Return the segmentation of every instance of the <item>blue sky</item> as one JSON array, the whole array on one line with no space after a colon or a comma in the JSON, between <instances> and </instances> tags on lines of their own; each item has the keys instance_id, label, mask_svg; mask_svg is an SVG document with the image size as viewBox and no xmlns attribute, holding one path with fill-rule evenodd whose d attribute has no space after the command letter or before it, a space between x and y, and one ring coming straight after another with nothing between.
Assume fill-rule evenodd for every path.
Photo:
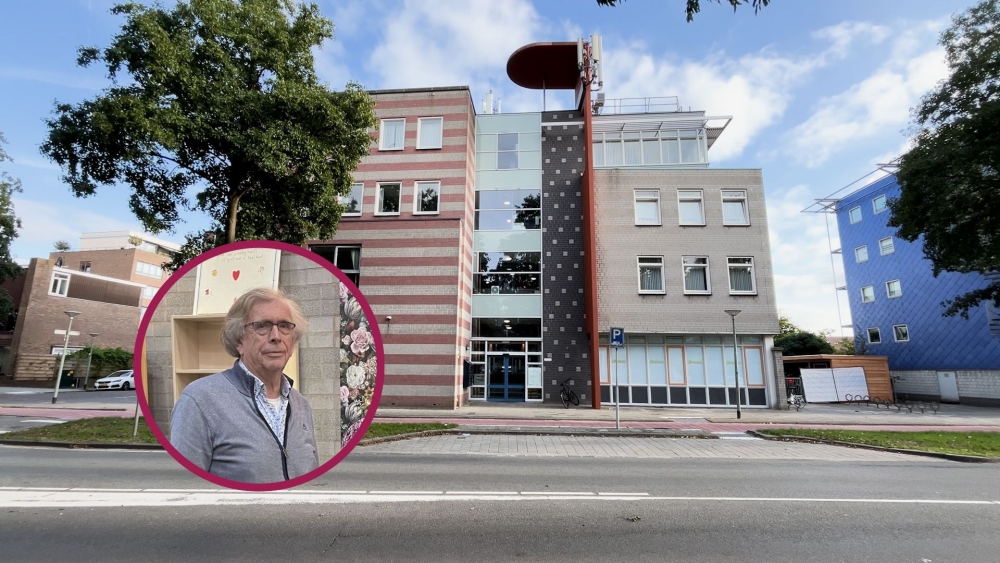
<instances>
[{"instance_id":1,"label":"blue sky","mask_svg":"<svg viewBox=\"0 0 1000 563\"><path fill-rule=\"evenodd\" d=\"M469 85L477 104L491 87L506 112L541 110L541 93L517 88L505 76L506 59L516 48L534 41L565 41L596 33L603 36L606 97L679 96L682 106L734 119L709 154L713 168L758 168L763 169L779 312L806 329L840 332L824 215L800 214L801 209L866 175L906 149L909 109L947 73L938 41L952 14L974 5L972 0L908 0L904 3L864 0L814 0L776 1L755 16L752 9L733 10L706 0L694 23L685 23L683 0L629 0L617 8L602 8L589 0L319 0L317 5L336 25L336 38L317 51L317 73L336 90L353 80L370 89L431 86ZM4 168L24 183L24 193L15 198L15 209L24 225L11 250L19 260L48 255L56 239L77 244L82 232L141 227L127 208L128 189L108 186L86 200L74 198L60 179L62 173L38 151L54 101L74 103L96 96L107 83L102 67L76 68L76 49L81 46L106 46L123 21L108 12L114 2L102 0L42 0L0 3L0 21L5 22L0 51L0 129L8 139L7 151L15 160ZM192 213L176 233L161 233L160 237L175 241L206 224L205 218ZM569 106L570 96L548 94L548 108ZM845 297L841 297L843 323L850 324ZM836 237L836 225L830 216L830 230Z\"/></svg>"}]
</instances>

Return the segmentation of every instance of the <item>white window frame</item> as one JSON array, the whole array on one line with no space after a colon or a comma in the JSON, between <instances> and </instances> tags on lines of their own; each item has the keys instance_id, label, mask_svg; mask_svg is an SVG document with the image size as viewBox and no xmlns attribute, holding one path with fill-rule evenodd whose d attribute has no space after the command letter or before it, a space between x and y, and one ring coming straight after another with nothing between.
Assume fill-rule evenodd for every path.
<instances>
[{"instance_id":1,"label":"white window frame","mask_svg":"<svg viewBox=\"0 0 1000 563\"><path fill-rule=\"evenodd\" d=\"M850 224L854 224L858 223L862 221L863 217L860 205L850 209L849 212L849 216ZM856 210L858 214L857 220L855 220L854 213Z\"/></svg>"},{"instance_id":2,"label":"white window frame","mask_svg":"<svg viewBox=\"0 0 1000 563\"><path fill-rule=\"evenodd\" d=\"M898 298L902 296L901 284L899 279L894 279L896 280L891 280L886 282L886 294L889 299ZM894 282L898 285L899 289L898 295L892 295L890 289L890 284L894 283Z\"/></svg>"},{"instance_id":3,"label":"white window frame","mask_svg":"<svg viewBox=\"0 0 1000 563\"><path fill-rule=\"evenodd\" d=\"M868 261L869 257L866 245L858 246L854 251L856 263L860 264ZM864 258L862 261L859 251L864 251Z\"/></svg>"},{"instance_id":4,"label":"white window frame","mask_svg":"<svg viewBox=\"0 0 1000 563\"><path fill-rule=\"evenodd\" d=\"M729 283L729 291L730 295L757 295L756 286L754 258L749 256L738 256L728 257L727 255L727 276ZM748 264L733 264L729 261L734 259L749 259L750 261L749 265L751 278L752 290L748 291L737 291L733 289L731 270L734 265L738 267L746 267Z\"/></svg>"},{"instance_id":5,"label":"white window frame","mask_svg":"<svg viewBox=\"0 0 1000 563\"><path fill-rule=\"evenodd\" d=\"M665 294L665 269L663 256L637 256L637 274L638 272L637 285L639 294ZM659 290L642 290L642 267L654 268L658 265L654 262L649 262L643 263L642 259L651 260L659 260L658 266L660 270L661 286Z\"/></svg>"},{"instance_id":6,"label":"white window frame","mask_svg":"<svg viewBox=\"0 0 1000 563\"><path fill-rule=\"evenodd\" d=\"M909 337L908 326L905 324L898 324L893 326L893 334L895 342L908 342L910 341ZM900 328L905 332L905 338L901 339L899 337L899 333L896 331Z\"/></svg>"},{"instance_id":7,"label":"white window frame","mask_svg":"<svg viewBox=\"0 0 1000 563\"><path fill-rule=\"evenodd\" d=\"M142 297L144 299L152 299L155 295L158 290L158 288L151 286L143 286Z\"/></svg>"},{"instance_id":8,"label":"white window frame","mask_svg":"<svg viewBox=\"0 0 1000 563\"><path fill-rule=\"evenodd\" d=\"M135 273L139 275L156 279L162 279L163 275L162 266L140 261L137 261ZM143 268L143 266L147 266L150 268Z\"/></svg>"},{"instance_id":9,"label":"white window frame","mask_svg":"<svg viewBox=\"0 0 1000 563\"><path fill-rule=\"evenodd\" d=\"M634 192L634 213L635 225L640 226L662 226L662 221L660 199L660 189L636 189ZM638 216L638 204L641 202L650 202L655 200L656 212L656 218L655 222L641 222Z\"/></svg>"},{"instance_id":10,"label":"white window frame","mask_svg":"<svg viewBox=\"0 0 1000 563\"><path fill-rule=\"evenodd\" d=\"M413 212L414 215L436 215L440 214L442 202L441 201L441 181L418 181L414 183ZM419 211L419 195L422 190L432 186L435 186L437 194L437 209L434 211Z\"/></svg>"},{"instance_id":11,"label":"white window frame","mask_svg":"<svg viewBox=\"0 0 1000 563\"><path fill-rule=\"evenodd\" d=\"M422 117L417 119L417 144L416 149L420 150L433 149L441 149L443 146L443 117ZM436 120L440 122L441 140L436 146L422 144L422 135L421 137L423 122L432 120Z\"/></svg>"},{"instance_id":12,"label":"white window frame","mask_svg":"<svg viewBox=\"0 0 1000 563\"><path fill-rule=\"evenodd\" d=\"M66 297L68 294L68 289L71 278L71 275L66 273L53 271L48 288L48 296ZM61 281L56 290L57 291L53 291L53 287L57 278Z\"/></svg>"},{"instance_id":13,"label":"white window frame","mask_svg":"<svg viewBox=\"0 0 1000 563\"><path fill-rule=\"evenodd\" d=\"M402 151L405 147L405 142L406 118L388 118L380 120L379 145L379 151ZM387 147L385 143L386 136L385 135L385 125L389 122L403 122L403 132L404 134L401 147Z\"/></svg>"},{"instance_id":14,"label":"white window frame","mask_svg":"<svg viewBox=\"0 0 1000 563\"><path fill-rule=\"evenodd\" d=\"M705 226L705 215L704 194L703 190L677 190L678 214L678 221L680 226ZM687 201L698 201L700 209L700 222L694 223L686 223L682 220L680 208L681 203ZM697 199L692 195L686 195L689 194L698 194Z\"/></svg>"},{"instance_id":15,"label":"white window frame","mask_svg":"<svg viewBox=\"0 0 1000 563\"><path fill-rule=\"evenodd\" d=\"M866 331L866 337L869 344L876 345L882 343L880 331L879 327L868 327ZM872 330L877 335L878 341L872 341Z\"/></svg>"},{"instance_id":16,"label":"white window frame","mask_svg":"<svg viewBox=\"0 0 1000 563\"><path fill-rule=\"evenodd\" d=\"M872 200L873 212L874 214L878 214L883 212L887 210L887 200L885 194L878 196ZM880 210L877 203L880 199L882 202L882 207Z\"/></svg>"},{"instance_id":17,"label":"white window frame","mask_svg":"<svg viewBox=\"0 0 1000 563\"><path fill-rule=\"evenodd\" d=\"M708 256L700 255L692 255L690 256L682 256L682 261L681 276L683 289L683 293L687 295L710 295L712 286L710 276L710 260ZM686 286L685 268L689 266L696 267L703 267L705 271L706 285L706 290L689 290ZM705 264L685 264L684 259L701 259L705 259Z\"/></svg>"},{"instance_id":18,"label":"white window frame","mask_svg":"<svg viewBox=\"0 0 1000 563\"><path fill-rule=\"evenodd\" d=\"M894 244L893 237L889 236L879 240L879 245L880 255L885 256L894 253ZM885 241L889 241L889 248L887 252L883 244Z\"/></svg>"},{"instance_id":19,"label":"white window frame","mask_svg":"<svg viewBox=\"0 0 1000 563\"><path fill-rule=\"evenodd\" d=\"M723 210L723 225L730 226L750 226L750 222L748 202L748 195L746 190L737 190L723 189L721 191L721 195ZM744 218L744 222L738 223L726 222L725 205L727 201L741 201L742 203ZM737 192L742 194L742 196L727 196L726 193L737 193Z\"/></svg>"},{"instance_id":20,"label":"white window frame","mask_svg":"<svg viewBox=\"0 0 1000 563\"><path fill-rule=\"evenodd\" d=\"M862 303L870 303L875 301L874 287L871 285L861 287ZM870 291L870 299L866 297L865 291L866 289Z\"/></svg>"},{"instance_id":21,"label":"white window frame","mask_svg":"<svg viewBox=\"0 0 1000 563\"><path fill-rule=\"evenodd\" d=\"M378 182L376 185L376 206L374 215L379 216L399 216L401 213L401 202L403 187L402 182ZM386 212L380 211L383 202L382 197L382 186L396 185L399 186L399 194L397 204L397 209L400 211L392 212Z\"/></svg>"},{"instance_id":22,"label":"white window frame","mask_svg":"<svg viewBox=\"0 0 1000 563\"><path fill-rule=\"evenodd\" d=\"M363 211L363 206L364 182L357 182L352 184L351 191L348 195L338 197L339 202L343 205L345 205L344 199L352 197L355 189L361 187L361 196L359 199L359 211L356 213L349 213L345 211L342 215L342 217L358 217L362 215Z\"/></svg>"}]
</instances>

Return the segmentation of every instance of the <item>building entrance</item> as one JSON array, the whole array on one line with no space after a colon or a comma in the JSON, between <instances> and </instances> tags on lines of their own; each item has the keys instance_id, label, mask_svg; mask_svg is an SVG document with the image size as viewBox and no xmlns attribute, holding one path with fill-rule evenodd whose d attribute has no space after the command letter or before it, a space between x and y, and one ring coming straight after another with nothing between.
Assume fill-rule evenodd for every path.
<instances>
[{"instance_id":1,"label":"building entrance","mask_svg":"<svg viewBox=\"0 0 1000 563\"><path fill-rule=\"evenodd\" d=\"M522 354L510 353L494 354L490 353L487 357L488 390L487 399L491 401L514 401L521 402L525 400L526 386L526 356Z\"/></svg>"}]
</instances>

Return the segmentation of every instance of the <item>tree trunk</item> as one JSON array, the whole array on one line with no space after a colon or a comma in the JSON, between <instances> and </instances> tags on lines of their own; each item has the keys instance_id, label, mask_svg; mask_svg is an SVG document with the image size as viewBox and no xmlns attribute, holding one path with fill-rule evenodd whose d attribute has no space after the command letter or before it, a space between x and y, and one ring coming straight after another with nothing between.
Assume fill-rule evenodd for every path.
<instances>
[{"instance_id":1,"label":"tree trunk","mask_svg":"<svg viewBox=\"0 0 1000 563\"><path fill-rule=\"evenodd\" d=\"M241 196L237 194L229 203L227 213L227 243L235 242L236 238L236 231L237 217L239 202Z\"/></svg>"}]
</instances>

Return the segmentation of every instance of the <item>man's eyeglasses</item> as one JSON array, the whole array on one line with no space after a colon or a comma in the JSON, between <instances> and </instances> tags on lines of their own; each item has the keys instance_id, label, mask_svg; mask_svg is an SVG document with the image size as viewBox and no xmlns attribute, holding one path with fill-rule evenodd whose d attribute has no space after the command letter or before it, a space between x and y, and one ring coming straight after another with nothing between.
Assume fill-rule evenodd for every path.
<instances>
[{"instance_id":1,"label":"man's eyeglasses","mask_svg":"<svg viewBox=\"0 0 1000 563\"><path fill-rule=\"evenodd\" d=\"M261 336L266 336L271 332L272 328L276 326L281 334L286 335L290 334L296 325L293 323L284 321L276 323L266 320L265 320L248 323L244 326L250 328L257 334Z\"/></svg>"}]
</instances>

